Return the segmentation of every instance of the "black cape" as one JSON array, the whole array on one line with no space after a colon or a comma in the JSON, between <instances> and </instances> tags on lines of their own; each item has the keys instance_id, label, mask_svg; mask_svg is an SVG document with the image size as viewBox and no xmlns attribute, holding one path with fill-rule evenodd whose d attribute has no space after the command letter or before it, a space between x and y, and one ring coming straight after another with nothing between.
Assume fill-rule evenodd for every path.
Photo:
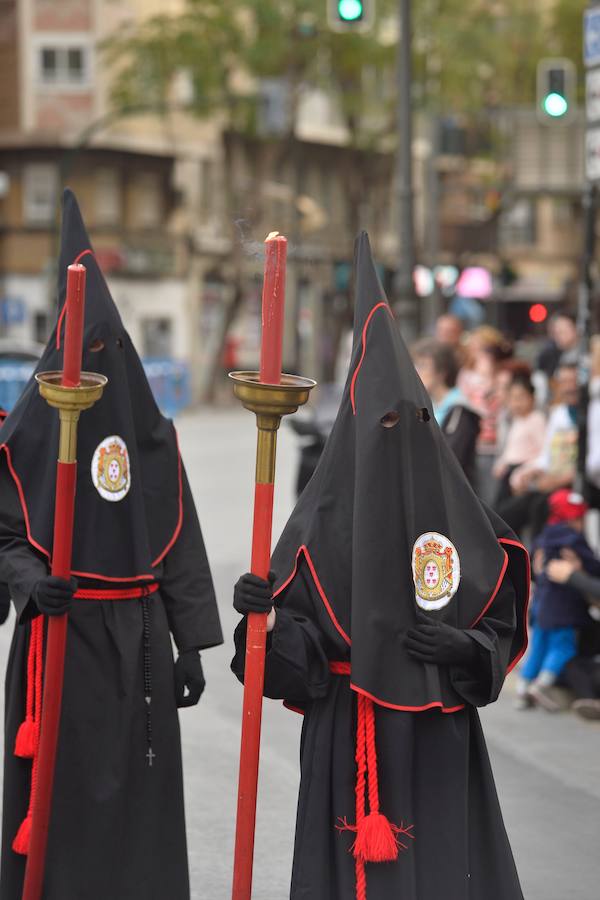
<instances>
[{"instance_id":1,"label":"black cape","mask_svg":"<svg viewBox=\"0 0 600 900\"><path fill-rule=\"evenodd\" d=\"M43 900L117 897L186 900L189 896L179 725L175 700L171 635L180 651L217 645L222 639L213 586L194 503L180 458L173 424L159 413L137 356L91 252L80 257L87 269L84 368L107 375L110 382L101 401L80 418L73 570L78 573L80 591L134 590L145 584L159 584L148 599L74 599L69 621L62 711ZM31 596L36 581L47 573L51 548L59 416L40 399L32 380L0 432L0 579L9 584L18 615L6 678L4 796L0 896L5 900L21 898L25 858L12 850L12 842L29 805L32 761L14 757L15 738L25 713L27 663L32 619L36 612ZM65 192L58 308L64 304L66 266L91 247L74 196ZM61 369L63 358L54 332L37 370ZM144 663L150 661L152 767L148 763L149 740ZM149 615L148 651L144 652L144 605ZM108 438L106 464L102 465L95 451ZM107 467L111 452L115 461L112 480Z\"/></svg>"},{"instance_id":2,"label":"black cape","mask_svg":"<svg viewBox=\"0 0 600 900\"><path fill-rule=\"evenodd\" d=\"M521 891L501 817L476 707L496 700L506 673L524 653L529 576L527 553L499 518L483 510L435 423L429 399L413 367L377 277L365 234L357 242L355 264L356 298L354 347L349 375L337 420L316 472L301 497L274 552L272 566L276 573L277 617L267 656L265 693L305 713L302 743L302 771L291 896L295 900L347 900L357 895L351 835L335 832L336 819L353 821L355 801L356 694L375 701L381 809L391 821L414 826L396 863L366 864L368 900L440 900L521 900ZM418 606L426 614L465 630L479 646L479 662L471 670L423 665L408 658L402 636L416 623ZM245 621L237 629L233 670L243 678ZM350 663L351 675L331 674L331 661Z\"/></svg>"}]
</instances>

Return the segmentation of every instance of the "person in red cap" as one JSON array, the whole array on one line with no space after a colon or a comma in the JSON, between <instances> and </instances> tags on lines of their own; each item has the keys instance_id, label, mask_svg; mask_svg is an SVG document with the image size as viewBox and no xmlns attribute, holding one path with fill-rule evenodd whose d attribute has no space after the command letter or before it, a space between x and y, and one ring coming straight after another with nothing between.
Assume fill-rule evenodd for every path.
<instances>
[{"instance_id":1,"label":"person in red cap","mask_svg":"<svg viewBox=\"0 0 600 900\"><path fill-rule=\"evenodd\" d=\"M577 656L578 632L589 623L588 605L582 592L572 585L552 582L545 571L550 560L560 559L566 551L576 554L586 572L591 575L600 575L600 563L582 533L587 506L582 497L568 489L562 489L549 496L549 521L534 544L534 568L537 577L534 599L534 626L532 630L529 651L522 669L518 689L517 707L524 709L535 703L552 712L558 711L560 707L553 695L552 688L567 664Z\"/></svg>"}]
</instances>

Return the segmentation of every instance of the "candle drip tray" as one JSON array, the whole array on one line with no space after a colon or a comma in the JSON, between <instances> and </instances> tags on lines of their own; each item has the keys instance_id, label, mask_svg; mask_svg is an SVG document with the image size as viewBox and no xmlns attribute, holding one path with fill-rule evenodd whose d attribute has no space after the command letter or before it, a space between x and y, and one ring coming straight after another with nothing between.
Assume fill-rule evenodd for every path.
<instances>
[{"instance_id":1,"label":"candle drip tray","mask_svg":"<svg viewBox=\"0 0 600 900\"><path fill-rule=\"evenodd\" d=\"M279 417L293 413L308 400L311 390L317 385L314 380L300 376L281 374L281 384L268 384L260 382L259 372L245 371L229 372L229 377L233 382L234 395L242 402L243 406L258 415L263 415Z\"/></svg>"},{"instance_id":2,"label":"candle drip tray","mask_svg":"<svg viewBox=\"0 0 600 900\"><path fill-rule=\"evenodd\" d=\"M82 372L80 384L74 387L63 386L61 383L63 375L62 371L49 371L36 374L35 378L39 386L40 393L50 406L63 410L80 411L90 408L99 400L108 381L105 376L97 373Z\"/></svg>"}]
</instances>

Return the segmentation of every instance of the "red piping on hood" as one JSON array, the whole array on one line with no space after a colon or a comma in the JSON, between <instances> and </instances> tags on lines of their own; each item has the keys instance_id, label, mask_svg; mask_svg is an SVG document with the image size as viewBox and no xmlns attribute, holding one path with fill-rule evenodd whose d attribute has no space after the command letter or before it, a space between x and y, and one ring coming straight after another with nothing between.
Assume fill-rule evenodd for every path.
<instances>
[{"instance_id":1,"label":"red piping on hood","mask_svg":"<svg viewBox=\"0 0 600 900\"><path fill-rule=\"evenodd\" d=\"M368 316L362 331L362 353L359 361L353 375L350 388L350 395L353 414L356 415L355 392L355 387L357 378L365 357L366 351L366 339L368 327L374 314L378 309L385 308L393 319L393 314L387 302L382 301L373 307Z\"/></svg>"}]
</instances>

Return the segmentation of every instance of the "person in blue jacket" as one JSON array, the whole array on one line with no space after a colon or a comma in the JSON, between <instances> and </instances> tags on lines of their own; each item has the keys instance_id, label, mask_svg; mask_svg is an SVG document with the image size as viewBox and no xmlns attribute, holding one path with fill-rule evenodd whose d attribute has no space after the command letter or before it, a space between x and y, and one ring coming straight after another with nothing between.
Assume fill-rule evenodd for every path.
<instances>
[{"instance_id":1,"label":"person in blue jacket","mask_svg":"<svg viewBox=\"0 0 600 900\"><path fill-rule=\"evenodd\" d=\"M549 521L534 543L534 570L537 574L534 598L534 623L530 635L529 651L520 672L521 677L518 687L518 706L524 709L536 703L552 713L561 709L553 695L552 688L568 663L577 656L578 634L590 621L588 606L584 594L573 585L550 580L545 570L551 560L560 559L566 549L576 554L584 571L593 576L600 576L600 562L583 536L584 517L588 507L580 496L566 488L553 493L549 499Z\"/></svg>"}]
</instances>

